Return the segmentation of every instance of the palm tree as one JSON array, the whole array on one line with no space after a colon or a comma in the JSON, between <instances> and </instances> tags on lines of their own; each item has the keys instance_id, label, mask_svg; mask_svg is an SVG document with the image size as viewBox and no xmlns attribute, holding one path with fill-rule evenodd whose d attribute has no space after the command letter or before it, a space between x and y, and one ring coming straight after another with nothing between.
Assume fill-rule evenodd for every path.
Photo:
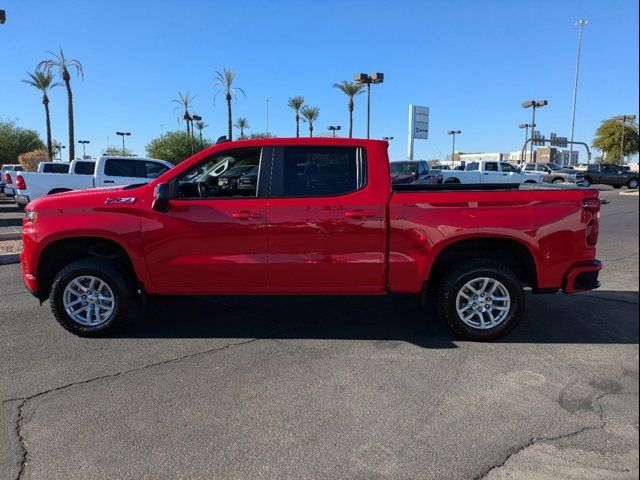
<instances>
[{"instance_id":1,"label":"palm tree","mask_svg":"<svg viewBox=\"0 0 640 480\"><path fill-rule=\"evenodd\" d=\"M48 154L50 160L53 159L53 149L51 133L51 126L49 106L48 89L62 85L58 82L54 82L54 78L51 72L36 69L33 73L27 72L30 78L28 79L23 79L22 82L26 83L40 90L42 94L42 103L45 109L46 119L47 145Z\"/></svg>"},{"instance_id":2,"label":"palm tree","mask_svg":"<svg viewBox=\"0 0 640 480\"><path fill-rule=\"evenodd\" d=\"M236 128L240 130L240 139L245 138L244 131L246 129L250 128L248 121L246 118L242 117L238 118L234 125Z\"/></svg>"},{"instance_id":3,"label":"palm tree","mask_svg":"<svg viewBox=\"0 0 640 480\"><path fill-rule=\"evenodd\" d=\"M49 74L55 68L64 82L67 91L68 105L68 109L69 141L68 145L69 151L69 161L73 160L75 156L74 123L73 106L73 96L70 83L71 77L69 70L75 68L77 76L81 76L84 80L83 68L82 65L78 60L72 59L70 60L66 58L61 47L59 54L50 51L46 51L54 58L42 61L37 65L37 69L42 69Z\"/></svg>"},{"instance_id":4,"label":"palm tree","mask_svg":"<svg viewBox=\"0 0 640 480\"><path fill-rule=\"evenodd\" d=\"M349 124L349 138L352 138L353 128L353 121L354 99L355 96L360 94L363 90L363 84L357 84L343 80L342 82L334 84L333 87L340 89L348 98Z\"/></svg>"},{"instance_id":5,"label":"palm tree","mask_svg":"<svg viewBox=\"0 0 640 480\"><path fill-rule=\"evenodd\" d=\"M313 122L317 120L319 116L319 111L320 111L318 107L309 106L305 106L301 109L301 113L305 122L309 123L309 131L310 137L313 137Z\"/></svg>"},{"instance_id":6,"label":"palm tree","mask_svg":"<svg viewBox=\"0 0 640 480\"><path fill-rule=\"evenodd\" d=\"M300 118L299 113L304 104L304 96L295 96L293 97L289 97L288 102L288 106L293 109L295 113L296 131L296 137L299 137L299 122Z\"/></svg>"},{"instance_id":7,"label":"palm tree","mask_svg":"<svg viewBox=\"0 0 640 480\"><path fill-rule=\"evenodd\" d=\"M203 121L198 121L196 122L195 123L195 127L198 129L199 133L199 138L201 145L203 141L202 131L210 125L207 124Z\"/></svg>"},{"instance_id":8,"label":"palm tree","mask_svg":"<svg viewBox=\"0 0 640 480\"><path fill-rule=\"evenodd\" d=\"M237 99L237 92L241 92L243 96L246 97L244 91L240 88L232 86L236 73L230 69L224 69L223 72L216 71L216 80L215 85L223 88L214 95L214 104L215 102L215 97L220 93L224 93L227 104L228 124L228 140L232 140L232 114L231 103L232 97Z\"/></svg>"},{"instance_id":9,"label":"palm tree","mask_svg":"<svg viewBox=\"0 0 640 480\"><path fill-rule=\"evenodd\" d=\"M179 109L182 111L181 118L185 121L186 125L186 131L187 139L194 134L193 133L191 125L192 119L189 110L193 105L193 102L197 95L191 96L188 91L187 93L180 93L177 99L172 100L176 105L174 112ZM180 121L180 117L178 117L178 121Z\"/></svg>"}]
</instances>

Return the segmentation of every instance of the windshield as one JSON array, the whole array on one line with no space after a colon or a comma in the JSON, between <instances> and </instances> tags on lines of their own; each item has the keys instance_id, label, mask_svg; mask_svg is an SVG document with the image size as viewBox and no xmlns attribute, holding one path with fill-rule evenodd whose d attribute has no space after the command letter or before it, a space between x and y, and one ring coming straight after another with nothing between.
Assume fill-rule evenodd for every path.
<instances>
[{"instance_id":1,"label":"windshield","mask_svg":"<svg viewBox=\"0 0 640 480\"><path fill-rule=\"evenodd\" d=\"M553 171L562 171L562 166L561 168L558 164L552 163L548 163L547 166Z\"/></svg>"},{"instance_id":2,"label":"windshield","mask_svg":"<svg viewBox=\"0 0 640 480\"><path fill-rule=\"evenodd\" d=\"M391 162L390 165L390 170L392 174L412 174L416 173L417 169L417 163L401 162Z\"/></svg>"}]
</instances>

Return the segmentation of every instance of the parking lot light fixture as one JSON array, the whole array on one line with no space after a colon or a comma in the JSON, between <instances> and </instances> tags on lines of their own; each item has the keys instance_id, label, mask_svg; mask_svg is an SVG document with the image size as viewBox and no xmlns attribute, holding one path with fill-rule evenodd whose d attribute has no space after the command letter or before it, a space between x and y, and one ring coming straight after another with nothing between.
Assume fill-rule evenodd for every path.
<instances>
[{"instance_id":1,"label":"parking lot light fixture","mask_svg":"<svg viewBox=\"0 0 640 480\"><path fill-rule=\"evenodd\" d=\"M386 136L382 138L384 141L389 142L395 138L392 136Z\"/></svg>"},{"instance_id":2,"label":"parking lot light fixture","mask_svg":"<svg viewBox=\"0 0 640 480\"><path fill-rule=\"evenodd\" d=\"M460 134L462 130L448 130L447 134L452 136L452 148L451 163L452 167L453 167L455 159L455 143L456 135Z\"/></svg>"},{"instance_id":3,"label":"parking lot light fixture","mask_svg":"<svg viewBox=\"0 0 640 480\"><path fill-rule=\"evenodd\" d=\"M535 128L535 125L527 123L522 123L524 124L520 124L519 127L521 129L525 129L525 143L529 137L528 132L529 132L529 128ZM520 163L525 163L525 158L520 159Z\"/></svg>"},{"instance_id":4,"label":"parking lot light fixture","mask_svg":"<svg viewBox=\"0 0 640 480\"><path fill-rule=\"evenodd\" d=\"M332 132L332 135L335 139L336 135L336 131L340 131L341 130L341 126L340 125L332 126L334 125L329 125L327 128L328 130Z\"/></svg>"},{"instance_id":5,"label":"parking lot light fixture","mask_svg":"<svg viewBox=\"0 0 640 480\"><path fill-rule=\"evenodd\" d=\"M91 142L87 140L78 140L78 143L81 144L82 144L83 152L83 160L86 156L86 144L88 144Z\"/></svg>"},{"instance_id":6,"label":"parking lot light fixture","mask_svg":"<svg viewBox=\"0 0 640 480\"><path fill-rule=\"evenodd\" d=\"M366 84L367 88L367 139L371 138L370 137L370 88L371 84L378 84L383 83L384 79L384 74L379 72L371 74L361 73L355 74L354 79L354 83L357 85L361 85Z\"/></svg>"},{"instance_id":7,"label":"parking lot light fixture","mask_svg":"<svg viewBox=\"0 0 640 480\"><path fill-rule=\"evenodd\" d=\"M0 24L4 24L6 20L6 15L5 10L0 10Z\"/></svg>"},{"instance_id":8,"label":"parking lot light fixture","mask_svg":"<svg viewBox=\"0 0 640 480\"><path fill-rule=\"evenodd\" d=\"M613 117L614 120L622 122L622 128L621 143L620 150L621 148L620 157L620 164L623 165L624 163L624 138L625 134L626 122L628 121L632 123L635 121L636 117L635 115L622 115Z\"/></svg>"},{"instance_id":9,"label":"parking lot light fixture","mask_svg":"<svg viewBox=\"0 0 640 480\"><path fill-rule=\"evenodd\" d=\"M125 138L126 136L130 136L132 134L129 132L123 132L117 131L116 134L122 137L122 155L124 156L126 151L125 146Z\"/></svg>"},{"instance_id":10,"label":"parking lot light fixture","mask_svg":"<svg viewBox=\"0 0 640 480\"><path fill-rule=\"evenodd\" d=\"M522 107L526 109L528 108L532 108L532 116L531 125L535 125L535 115L536 109L547 105L549 101L545 100L529 100L522 103ZM532 126L531 131L531 136L530 159L531 163L535 163L534 154L533 150L534 150L533 140L534 138L535 130Z\"/></svg>"}]
</instances>

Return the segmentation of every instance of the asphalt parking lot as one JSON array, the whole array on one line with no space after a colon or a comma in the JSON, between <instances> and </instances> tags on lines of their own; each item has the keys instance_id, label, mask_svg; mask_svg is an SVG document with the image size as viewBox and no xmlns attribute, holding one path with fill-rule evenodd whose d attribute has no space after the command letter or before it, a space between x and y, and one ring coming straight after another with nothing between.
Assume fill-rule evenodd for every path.
<instances>
[{"instance_id":1,"label":"asphalt parking lot","mask_svg":"<svg viewBox=\"0 0 640 480\"><path fill-rule=\"evenodd\" d=\"M421 311L412 298L309 298L305 297L161 298L149 302L142 317L129 329L112 338L83 339L72 336L56 324L46 302L42 307L23 289L17 265L0 266L0 478L49 479L103 478L330 479L590 478L597 479L638 479L638 197L607 190L601 195L604 200L599 257L606 262L600 290L582 295L529 296L524 322L509 336L495 344L458 341L439 325L432 310Z\"/></svg>"}]
</instances>

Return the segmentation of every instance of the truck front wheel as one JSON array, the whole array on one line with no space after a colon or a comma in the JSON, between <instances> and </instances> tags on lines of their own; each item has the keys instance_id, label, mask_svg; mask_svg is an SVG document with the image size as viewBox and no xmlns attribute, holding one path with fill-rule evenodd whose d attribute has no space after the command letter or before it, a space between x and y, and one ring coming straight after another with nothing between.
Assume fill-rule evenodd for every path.
<instances>
[{"instance_id":1,"label":"truck front wheel","mask_svg":"<svg viewBox=\"0 0 640 480\"><path fill-rule=\"evenodd\" d=\"M485 341L500 338L512 330L523 315L525 301L523 287L515 274L497 262L485 259L475 259L460 262L446 274L440 286L438 297L438 314L445 324L458 335L465 339Z\"/></svg>"},{"instance_id":2,"label":"truck front wheel","mask_svg":"<svg viewBox=\"0 0 640 480\"><path fill-rule=\"evenodd\" d=\"M56 319L65 329L79 336L95 337L107 334L126 323L135 305L135 290L130 278L121 266L110 260L98 257L89 257L74 262L63 268L54 279L51 290L51 308Z\"/></svg>"}]
</instances>

